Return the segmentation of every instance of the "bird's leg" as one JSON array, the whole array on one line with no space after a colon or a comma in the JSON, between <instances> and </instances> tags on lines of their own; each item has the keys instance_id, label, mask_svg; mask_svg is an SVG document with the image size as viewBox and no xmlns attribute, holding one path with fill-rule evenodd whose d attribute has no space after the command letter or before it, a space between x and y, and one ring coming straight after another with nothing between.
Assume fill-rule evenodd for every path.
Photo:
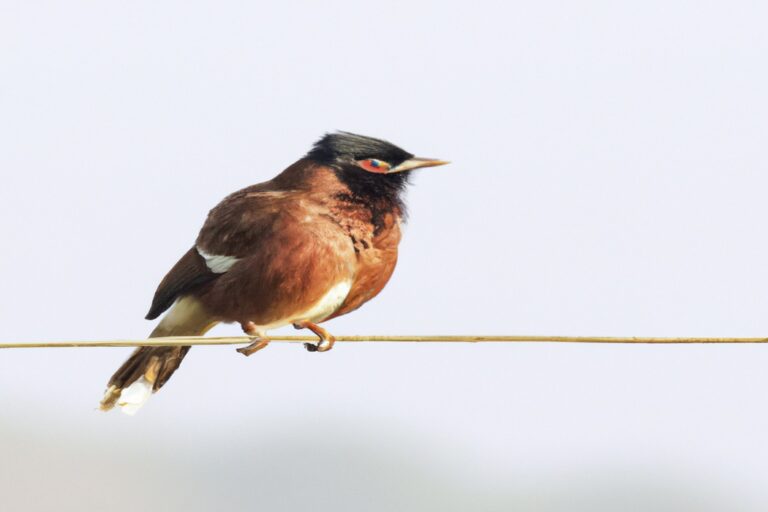
<instances>
[{"instance_id":1,"label":"bird's leg","mask_svg":"<svg viewBox=\"0 0 768 512\"><path fill-rule=\"evenodd\" d=\"M240 324L243 330L250 338L251 336L252 343L245 347L238 348L237 351L243 355L248 356L264 348L269 344L270 340L266 338L265 334L259 330L254 322L250 321Z\"/></svg>"},{"instance_id":2,"label":"bird's leg","mask_svg":"<svg viewBox=\"0 0 768 512\"><path fill-rule=\"evenodd\" d=\"M311 343L305 343L304 345L307 350L311 352L325 352L331 349L336 341L335 337L322 327L314 323L307 321L301 321L293 324L296 329L308 328L319 337L319 341L316 345Z\"/></svg>"}]
</instances>

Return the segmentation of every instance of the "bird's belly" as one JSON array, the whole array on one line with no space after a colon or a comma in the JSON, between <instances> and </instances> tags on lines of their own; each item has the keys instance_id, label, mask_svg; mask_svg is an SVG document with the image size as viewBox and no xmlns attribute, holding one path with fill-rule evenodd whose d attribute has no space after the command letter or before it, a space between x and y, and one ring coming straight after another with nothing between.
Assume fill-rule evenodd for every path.
<instances>
[{"instance_id":1,"label":"bird's belly","mask_svg":"<svg viewBox=\"0 0 768 512\"><path fill-rule=\"evenodd\" d=\"M344 301L348 294L352 286L352 281L345 280L340 282L335 285L317 302L308 310L298 314L295 320L308 320L312 322L319 322L325 319L335 312Z\"/></svg>"},{"instance_id":2,"label":"bird's belly","mask_svg":"<svg viewBox=\"0 0 768 512\"><path fill-rule=\"evenodd\" d=\"M377 251L369 250L362 254L356 277L349 292L340 307L335 310L331 318L337 317L355 310L374 297L382 290L389 280L394 270L397 259L396 249L389 251Z\"/></svg>"},{"instance_id":3,"label":"bird's belly","mask_svg":"<svg viewBox=\"0 0 768 512\"><path fill-rule=\"evenodd\" d=\"M346 280L338 283L331 287L317 302L307 309L296 311L283 318L270 322L265 325L259 325L258 330L263 331L275 329L301 321L320 322L331 316L344 302L352 286L352 281Z\"/></svg>"}]
</instances>

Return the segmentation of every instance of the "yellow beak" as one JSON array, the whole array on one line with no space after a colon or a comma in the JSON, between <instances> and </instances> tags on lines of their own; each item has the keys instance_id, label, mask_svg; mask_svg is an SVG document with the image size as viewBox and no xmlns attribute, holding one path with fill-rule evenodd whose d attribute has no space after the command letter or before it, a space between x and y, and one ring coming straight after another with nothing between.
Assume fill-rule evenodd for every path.
<instances>
[{"instance_id":1,"label":"yellow beak","mask_svg":"<svg viewBox=\"0 0 768 512\"><path fill-rule=\"evenodd\" d=\"M394 173L416 169L422 168L439 166L447 164L451 162L437 159L415 157L401 163L401 164L387 171L387 173Z\"/></svg>"}]
</instances>

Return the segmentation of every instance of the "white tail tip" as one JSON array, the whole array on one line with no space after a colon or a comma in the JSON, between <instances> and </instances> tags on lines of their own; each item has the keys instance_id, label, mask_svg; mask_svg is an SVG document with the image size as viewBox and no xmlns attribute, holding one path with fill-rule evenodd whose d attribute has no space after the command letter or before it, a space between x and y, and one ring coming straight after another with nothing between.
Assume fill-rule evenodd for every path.
<instances>
[{"instance_id":1,"label":"white tail tip","mask_svg":"<svg viewBox=\"0 0 768 512\"><path fill-rule=\"evenodd\" d=\"M153 385L143 376L126 388L122 389L116 404L120 406L122 412L129 415L134 415L144 404L151 397Z\"/></svg>"}]
</instances>

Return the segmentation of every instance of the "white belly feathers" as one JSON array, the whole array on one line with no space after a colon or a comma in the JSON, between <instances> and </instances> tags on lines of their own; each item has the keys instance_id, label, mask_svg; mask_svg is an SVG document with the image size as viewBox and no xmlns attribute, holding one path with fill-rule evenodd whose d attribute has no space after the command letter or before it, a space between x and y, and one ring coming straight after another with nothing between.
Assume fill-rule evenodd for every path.
<instances>
[{"instance_id":1,"label":"white belly feathers","mask_svg":"<svg viewBox=\"0 0 768 512\"><path fill-rule=\"evenodd\" d=\"M352 281L342 281L333 286L316 304L293 320L307 320L313 322L318 322L323 320L335 312L342 304L346 298L352 286Z\"/></svg>"}]
</instances>

